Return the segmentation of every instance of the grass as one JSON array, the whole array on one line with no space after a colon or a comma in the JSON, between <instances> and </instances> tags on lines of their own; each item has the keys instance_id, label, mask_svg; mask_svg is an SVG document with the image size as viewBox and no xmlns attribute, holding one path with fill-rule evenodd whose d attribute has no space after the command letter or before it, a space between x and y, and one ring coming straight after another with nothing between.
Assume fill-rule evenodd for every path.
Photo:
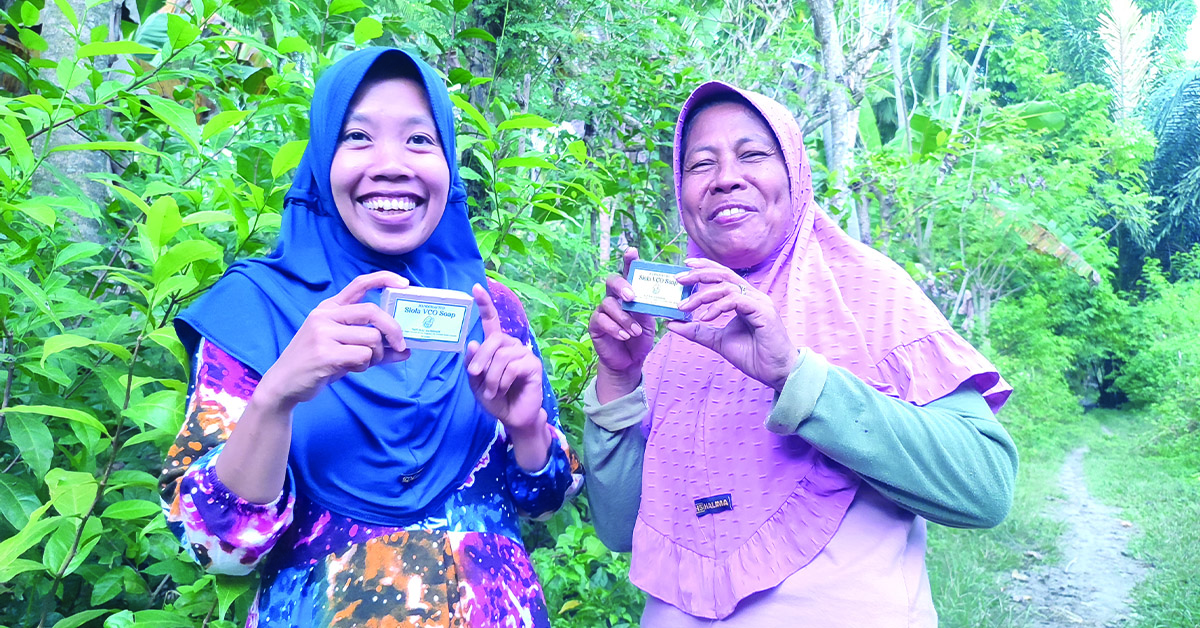
<instances>
[{"instance_id":1,"label":"grass","mask_svg":"<svg viewBox=\"0 0 1200 628\"><path fill-rule=\"evenodd\" d=\"M1200 472L1195 451L1190 457L1155 455L1145 446L1154 430L1150 418L1140 413L1096 411L1070 424L1049 422L1013 435L1021 452L1021 466L1012 514L1001 526L987 531L957 530L931 525L928 563L933 594L943 628L1014 628L1030 624L1029 607L1011 599L1012 570L1023 570L1035 564L1024 552L1034 550L1051 564L1059 559L1055 543L1063 525L1047 517L1047 498L1060 494L1056 480L1066 453L1085 443L1091 450L1083 461L1090 494L1100 501L1123 509L1121 516L1133 522L1141 532L1130 545L1132 555L1155 566L1149 577L1134 590L1136 628L1195 628L1200 625ZM1112 433L1104 435L1101 425Z\"/></svg>"},{"instance_id":2,"label":"grass","mask_svg":"<svg viewBox=\"0 0 1200 628\"><path fill-rule=\"evenodd\" d=\"M1005 522L992 530L959 530L931 524L927 561L934 600L942 628L1013 627L1026 624L1029 612L1026 605L1013 601L1010 590L1012 570L1024 570L1035 561L1025 553L1032 550L1050 562L1057 558L1056 540L1063 525L1044 515L1048 497L1058 494L1057 476L1067 449L1062 443L1069 439L1070 428L1058 426L1043 431L1039 438L1047 441L1027 445L1032 439L1017 439L1021 458L1013 508Z\"/></svg>"},{"instance_id":3,"label":"grass","mask_svg":"<svg viewBox=\"0 0 1200 628\"><path fill-rule=\"evenodd\" d=\"M1133 556L1152 565L1151 575L1133 591L1139 628L1194 628L1200 625L1200 474L1195 453L1190 457L1153 455L1146 447L1149 420L1139 414L1102 414L1098 420L1113 433L1102 436L1098 427L1089 444L1091 450L1083 463L1091 493L1105 503L1122 507L1124 517L1133 522L1141 532L1129 546Z\"/></svg>"}]
</instances>

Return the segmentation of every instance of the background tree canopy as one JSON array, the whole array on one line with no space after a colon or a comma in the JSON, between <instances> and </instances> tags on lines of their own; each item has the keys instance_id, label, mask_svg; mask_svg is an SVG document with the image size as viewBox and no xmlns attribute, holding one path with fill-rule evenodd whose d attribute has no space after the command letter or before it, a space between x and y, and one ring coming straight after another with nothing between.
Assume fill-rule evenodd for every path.
<instances>
[{"instance_id":1,"label":"background tree canopy","mask_svg":"<svg viewBox=\"0 0 1200 628\"><path fill-rule=\"evenodd\" d=\"M1018 391L1001 417L1021 440L1034 441L1046 424L1077 421L1083 406L1127 402L1144 409L1154 431L1145 448L1200 458L1200 73L1182 59L1184 34L1196 13L1192 0L725 1L615 0L427 0L277 2L273 0L0 0L0 456L0 626L231 626L244 621L254 581L204 575L183 555L160 515L155 475L182 421L190 365L169 321L238 258L270 252L291 174L305 147L307 111L315 76L356 46L387 45L413 49L445 73L459 116L459 144L477 238L490 272L523 296L570 426L581 434L580 397L596 361L584 328L620 245L637 245L644 257L679 261L685 248L673 196L670 162L675 115L690 89L714 77L764 93L788 105L804 127L821 203L853 234L901 263L961 332L994 359ZM629 557L607 552L591 531L585 498L547 523L528 526L527 537L559 626L636 625L641 597L624 579ZM944 618L956 600L938 597Z\"/></svg>"}]
</instances>

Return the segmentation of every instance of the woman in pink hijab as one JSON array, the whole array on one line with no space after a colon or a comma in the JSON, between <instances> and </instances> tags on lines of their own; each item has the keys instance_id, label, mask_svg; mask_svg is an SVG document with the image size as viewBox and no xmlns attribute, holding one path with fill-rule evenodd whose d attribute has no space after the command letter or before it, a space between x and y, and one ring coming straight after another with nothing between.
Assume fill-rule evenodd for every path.
<instances>
[{"instance_id":1,"label":"woman in pink hijab","mask_svg":"<svg viewBox=\"0 0 1200 628\"><path fill-rule=\"evenodd\" d=\"M646 628L721 625L741 626L904 627L937 626L924 560L927 520L955 527L992 527L1004 519L1011 505L1018 456L1011 440L994 415L1012 391L988 361L958 335L902 269L884 256L849 237L813 202L811 177L799 128L788 110L765 96L713 82L698 87L680 112L675 143L675 191L689 241L687 271L678 280L696 290L680 307L691 314L691 322L671 322L656 344L654 319L621 309L634 295L624 277L609 277L606 295L588 325L599 359L598 377L586 396L585 446L589 463L589 489L597 532L612 549L633 552L630 579L649 595L641 623Z\"/></svg>"}]
</instances>

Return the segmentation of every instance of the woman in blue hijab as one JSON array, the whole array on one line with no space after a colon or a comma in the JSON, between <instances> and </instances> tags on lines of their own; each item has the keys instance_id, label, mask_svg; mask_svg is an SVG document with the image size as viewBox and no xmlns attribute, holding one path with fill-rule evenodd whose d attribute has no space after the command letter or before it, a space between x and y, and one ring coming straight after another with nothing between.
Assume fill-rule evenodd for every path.
<instances>
[{"instance_id":1,"label":"woman in blue hijab","mask_svg":"<svg viewBox=\"0 0 1200 628\"><path fill-rule=\"evenodd\" d=\"M176 319L176 330L194 357L194 374L184 426L169 454L160 485L169 523L191 555L211 573L244 574L261 566L262 584L247 625L549 626L543 596L519 536L518 513L537 517L554 512L579 484L578 465L558 427L557 408L521 305L511 291L487 279L467 216L465 187L457 169L452 108L442 80L422 61L400 50L370 49L352 53L328 70L317 84L310 115L311 137L287 200L279 242L271 257L236 262L206 296ZM412 286L471 292L479 311L469 323L466 354L409 348L400 325L378 306L380 289Z\"/></svg>"}]
</instances>

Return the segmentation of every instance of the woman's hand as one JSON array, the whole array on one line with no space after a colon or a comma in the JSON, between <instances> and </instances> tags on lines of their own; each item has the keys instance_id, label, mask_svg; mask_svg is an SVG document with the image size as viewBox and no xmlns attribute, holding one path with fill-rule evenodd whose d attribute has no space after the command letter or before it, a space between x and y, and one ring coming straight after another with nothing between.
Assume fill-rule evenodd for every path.
<instances>
[{"instance_id":1,"label":"woman's hand","mask_svg":"<svg viewBox=\"0 0 1200 628\"><path fill-rule=\"evenodd\" d=\"M669 322L668 329L716 352L748 376L778 391L782 389L798 358L798 354L770 297L755 288L727 267L706 259L689 259L686 263L692 270L677 277L681 284L698 286L696 292L681 303L680 309L692 313L692 323ZM713 321L727 312L735 312L735 316L722 328L704 324Z\"/></svg>"},{"instance_id":2,"label":"woman's hand","mask_svg":"<svg viewBox=\"0 0 1200 628\"><path fill-rule=\"evenodd\" d=\"M367 291L386 287L408 288L408 280L392 272L380 271L356 277L338 294L321 302L308 316L275 363L264 375L254 395L256 401L289 413L300 402L311 400L323 387L350 372L361 372L378 364L406 360L409 356L400 324L375 304L359 302Z\"/></svg>"},{"instance_id":3,"label":"woman's hand","mask_svg":"<svg viewBox=\"0 0 1200 628\"><path fill-rule=\"evenodd\" d=\"M610 275L606 281L606 295L590 319L588 330L597 354L599 365L597 383L598 400L603 404L632 392L640 382L642 366L655 341L655 324L652 316L628 312L622 309L621 303L635 300L635 293L624 275ZM623 254L623 272L627 273L631 263L639 258L637 248L629 247Z\"/></svg>"},{"instance_id":4,"label":"woman's hand","mask_svg":"<svg viewBox=\"0 0 1200 628\"><path fill-rule=\"evenodd\" d=\"M543 365L531 348L503 331L496 308L488 292L476 283L472 292L479 311L484 333L484 343L473 341L467 345L467 370L471 388L481 405L504 425L512 443L518 464L527 470L535 471L545 466L551 442L546 413L543 407Z\"/></svg>"}]
</instances>

